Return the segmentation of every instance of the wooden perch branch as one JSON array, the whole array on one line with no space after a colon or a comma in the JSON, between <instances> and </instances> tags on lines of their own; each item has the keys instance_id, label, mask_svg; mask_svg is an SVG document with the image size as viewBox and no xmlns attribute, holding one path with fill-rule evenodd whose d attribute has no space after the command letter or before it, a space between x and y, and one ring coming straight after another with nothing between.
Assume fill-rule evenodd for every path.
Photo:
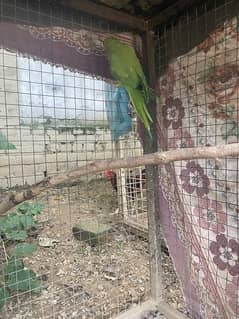
<instances>
[{"instance_id":1,"label":"wooden perch branch","mask_svg":"<svg viewBox=\"0 0 239 319\"><path fill-rule=\"evenodd\" d=\"M31 199L48 189L53 188L63 183L76 180L81 176L92 174L108 169L131 168L146 165L160 165L176 161L184 160L203 159L216 159L231 156L239 156L239 143L232 143L234 144L207 147L203 147L180 149L163 152L158 152L151 154L147 154L142 156L116 160L110 159L108 160L96 161L85 166L74 168L76 169L69 170L55 176L47 178L36 184L29 187L28 189L9 193L0 203L0 214L4 214L10 209L23 201Z\"/></svg>"}]
</instances>

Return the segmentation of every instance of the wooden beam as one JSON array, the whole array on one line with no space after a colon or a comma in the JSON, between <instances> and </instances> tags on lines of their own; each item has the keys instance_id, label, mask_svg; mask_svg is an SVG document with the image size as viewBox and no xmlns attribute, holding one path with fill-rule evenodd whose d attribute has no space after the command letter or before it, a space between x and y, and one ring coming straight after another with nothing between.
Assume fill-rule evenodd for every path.
<instances>
[{"instance_id":1,"label":"wooden beam","mask_svg":"<svg viewBox=\"0 0 239 319\"><path fill-rule=\"evenodd\" d=\"M144 314L150 311L155 310L157 309L156 305L154 301L150 299L151 300L148 300L143 303L133 307L127 311L117 316L115 319L137 319L142 318L142 314Z\"/></svg>"},{"instance_id":2,"label":"wooden beam","mask_svg":"<svg viewBox=\"0 0 239 319\"><path fill-rule=\"evenodd\" d=\"M188 319L188 317L174 308L169 304L163 301L157 306L158 311L163 314L166 318L175 319Z\"/></svg>"},{"instance_id":3,"label":"wooden beam","mask_svg":"<svg viewBox=\"0 0 239 319\"><path fill-rule=\"evenodd\" d=\"M232 144L206 147L200 147L177 149L164 152L158 152L151 154L147 154L140 156L117 160L109 159L92 162L84 166L77 167L54 176L46 178L31 186L27 186L17 191L7 191L5 197L1 196L0 199L0 215L5 213L10 209L24 201L32 199L44 191L56 187L65 183L71 183L77 180L81 177L90 174L98 173L107 169L130 168L146 165L154 167L156 171L158 165L162 165L176 161L199 159L217 159L227 157L239 157L239 143L230 143ZM157 190L160 189L151 184L152 188L147 190L155 190L155 192L150 192L150 194L157 195ZM155 184L158 180L157 175L152 170L152 174ZM152 178L147 179L149 182Z\"/></svg>"},{"instance_id":4,"label":"wooden beam","mask_svg":"<svg viewBox=\"0 0 239 319\"><path fill-rule=\"evenodd\" d=\"M137 306L133 307L129 310L121 314L114 319L136 319L144 317L147 313L148 312L158 310L166 319L166 317L172 319L189 319L182 313L181 313L175 309L169 304L165 302L162 302L158 304L156 304L154 300L149 299L149 300Z\"/></svg>"},{"instance_id":5,"label":"wooden beam","mask_svg":"<svg viewBox=\"0 0 239 319\"><path fill-rule=\"evenodd\" d=\"M166 8L153 17L146 21L146 27L149 31L153 29L157 26L159 26L168 22L171 18L175 16L179 16L185 9L189 8L198 3L201 3L201 0L179 0L177 1L167 8Z\"/></svg>"},{"instance_id":6,"label":"wooden beam","mask_svg":"<svg viewBox=\"0 0 239 319\"><path fill-rule=\"evenodd\" d=\"M59 0L56 2L66 7L81 11L94 16L118 23L118 24L126 26L135 30L141 31L145 31L146 29L146 24L144 19L120 11L109 7L104 5L94 3L94 2L87 0Z\"/></svg>"},{"instance_id":7,"label":"wooden beam","mask_svg":"<svg viewBox=\"0 0 239 319\"><path fill-rule=\"evenodd\" d=\"M162 280L161 249L161 226L160 215L161 217L158 192L159 188L159 173L157 165L146 165L146 172L147 205L148 215L148 232L149 244L150 266L151 297L155 300L156 304L162 301L162 293L163 289ZM148 30L142 35L143 47L143 53L144 65L150 87L155 89L156 85L155 56L154 33ZM151 126L152 138L150 140L148 133L145 132L143 144L144 152L146 154L158 151L156 127L157 123L156 119L157 111L156 99L154 99L148 105L148 109L152 118L155 119Z\"/></svg>"}]
</instances>

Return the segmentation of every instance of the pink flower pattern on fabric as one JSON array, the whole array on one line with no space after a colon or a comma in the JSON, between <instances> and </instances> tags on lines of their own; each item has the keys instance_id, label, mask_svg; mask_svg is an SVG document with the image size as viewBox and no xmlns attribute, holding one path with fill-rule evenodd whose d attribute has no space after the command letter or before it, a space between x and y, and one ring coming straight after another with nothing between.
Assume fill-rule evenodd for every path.
<instances>
[{"instance_id":1,"label":"pink flower pattern on fabric","mask_svg":"<svg viewBox=\"0 0 239 319\"><path fill-rule=\"evenodd\" d=\"M166 97L173 94L174 86L176 82L175 78L174 71L173 67L169 66L167 72L166 76L159 82L159 92L160 96Z\"/></svg>"},{"instance_id":2,"label":"pink flower pattern on fabric","mask_svg":"<svg viewBox=\"0 0 239 319\"><path fill-rule=\"evenodd\" d=\"M213 261L217 266L220 270L224 270L228 269L228 271L231 276L235 276L239 275L239 244L236 240L232 239L228 240L224 234L220 234L216 236L216 241L213 241L210 245L210 250L213 255L214 255L213 260Z\"/></svg>"},{"instance_id":3,"label":"pink flower pattern on fabric","mask_svg":"<svg viewBox=\"0 0 239 319\"><path fill-rule=\"evenodd\" d=\"M190 194L194 193L196 190L196 194L200 197L204 195L209 193L209 188L210 182L208 177L204 174L204 170L203 169L200 165L193 161L189 161L186 165L186 169L183 169L181 172L180 177L182 181L182 186L185 191Z\"/></svg>"},{"instance_id":4,"label":"pink flower pattern on fabric","mask_svg":"<svg viewBox=\"0 0 239 319\"><path fill-rule=\"evenodd\" d=\"M173 129L177 129L182 126L182 120L185 115L185 111L183 105L182 106L182 101L178 98L168 97L165 101L165 105L163 105L163 110L162 110L164 126L167 128L169 128L171 124L172 126Z\"/></svg>"},{"instance_id":5,"label":"pink flower pattern on fabric","mask_svg":"<svg viewBox=\"0 0 239 319\"><path fill-rule=\"evenodd\" d=\"M234 277L231 282L228 283L226 289L226 293L229 298L229 305L234 313L238 315L239 315L239 276L235 277Z\"/></svg>"},{"instance_id":6,"label":"pink flower pattern on fabric","mask_svg":"<svg viewBox=\"0 0 239 319\"><path fill-rule=\"evenodd\" d=\"M169 139L169 148L175 149L176 148L181 148L194 147L194 143L189 132L185 130L179 128L174 131L174 135L173 137Z\"/></svg>"},{"instance_id":7,"label":"pink flower pattern on fabric","mask_svg":"<svg viewBox=\"0 0 239 319\"><path fill-rule=\"evenodd\" d=\"M194 215L198 217L199 226L207 230L212 230L215 234L222 233L225 231L225 227L227 220L225 212L223 210L222 205L218 202L214 200L210 200L207 198L200 198L198 203L198 207L194 207Z\"/></svg>"}]
</instances>

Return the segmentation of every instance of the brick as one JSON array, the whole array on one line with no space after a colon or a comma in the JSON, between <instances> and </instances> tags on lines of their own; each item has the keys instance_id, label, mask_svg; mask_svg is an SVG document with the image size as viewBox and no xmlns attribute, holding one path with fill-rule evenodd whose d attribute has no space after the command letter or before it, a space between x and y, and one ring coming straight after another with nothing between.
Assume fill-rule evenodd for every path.
<instances>
[{"instance_id":1,"label":"brick","mask_svg":"<svg viewBox=\"0 0 239 319\"><path fill-rule=\"evenodd\" d=\"M0 74L1 78L5 77L5 79L17 80L17 69L14 67L4 66L4 68L2 67L0 67Z\"/></svg>"},{"instance_id":2,"label":"brick","mask_svg":"<svg viewBox=\"0 0 239 319\"><path fill-rule=\"evenodd\" d=\"M46 129L46 131L42 128L35 128L37 129L32 129L32 134L34 137L47 135L48 131Z\"/></svg>"},{"instance_id":3,"label":"brick","mask_svg":"<svg viewBox=\"0 0 239 319\"><path fill-rule=\"evenodd\" d=\"M5 78L3 85L4 85L3 88L6 93L15 93L17 97L18 100L18 93L17 95L18 90L17 81L15 80Z\"/></svg>"},{"instance_id":4,"label":"brick","mask_svg":"<svg viewBox=\"0 0 239 319\"><path fill-rule=\"evenodd\" d=\"M10 51L5 51L3 55L2 56L1 66L2 65L10 67L14 67L17 68L17 60L16 53L8 52Z\"/></svg>"},{"instance_id":5,"label":"brick","mask_svg":"<svg viewBox=\"0 0 239 319\"><path fill-rule=\"evenodd\" d=\"M97 220L92 220L88 221L83 221L77 225L73 226L72 231L74 236L77 240L84 241L93 246L100 244L102 244L108 242L110 236L109 233L111 229L112 228L108 225L100 223L99 224Z\"/></svg>"}]
</instances>

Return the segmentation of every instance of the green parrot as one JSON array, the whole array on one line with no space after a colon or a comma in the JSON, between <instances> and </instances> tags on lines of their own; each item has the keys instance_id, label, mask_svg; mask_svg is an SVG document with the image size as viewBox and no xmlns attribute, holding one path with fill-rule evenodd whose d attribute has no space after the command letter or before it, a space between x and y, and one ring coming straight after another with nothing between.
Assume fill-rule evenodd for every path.
<instances>
[{"instance_id":1,"label":"green parrot","mask_svg":"<svg viewBox=\"0 0 239 319\"><path fill-rule=\"evenodd\" d=\"M128 45L121 42L115 38L107 38L104 42L104 47L107 53L109 59L112 76L118 81L119 81L119 85L124 87L129 95L132 104L138 116L151 136L150 127L150 123L153 121L147 109L146 105L152 97L152 93L147 83L142 67L133 47L128 46Z\"/></svg>"}]
</instances>

